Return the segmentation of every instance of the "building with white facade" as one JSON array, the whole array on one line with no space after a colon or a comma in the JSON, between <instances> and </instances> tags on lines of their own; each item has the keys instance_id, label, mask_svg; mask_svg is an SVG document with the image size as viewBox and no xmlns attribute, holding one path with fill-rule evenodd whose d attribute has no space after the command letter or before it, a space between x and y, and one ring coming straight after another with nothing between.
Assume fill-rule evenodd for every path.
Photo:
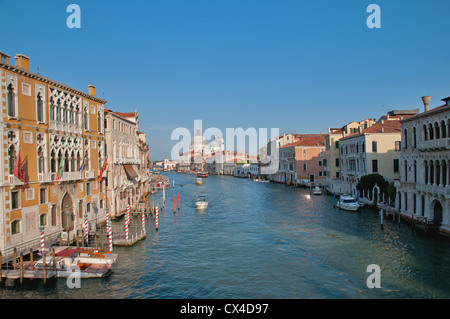
<instances>
[{"instance_id":1,"label":"building with white facade","mask_svg":"<svg viewBox=\"0 0 450 319\"><path fill-rule=\"evenodd\" d=\"M401 180L395 184L397 189L396 206L404 217L426 219L438 226L440 231L450 235L450 189L449 185L450 179L450 97L442 99L444 105L429 110L430 97L423 97L425 111L401 121L401 131L402 137L400 161Z\"/></svg>"},{"instance_id":2,"label":"building with white facade","mask_svg":"<svg viewBox=\"0 0 450 319\"><path fill-rule=\"evenodd\" d=\"M110 214L113 218L121 215L125 213L128 205L132 208L134 208L146 191L148 176L148 148L145 142L145 135L138 130L138 116L137 112L124 113L111 111L105 109L105 136L107 147L107 156L108 160L107 173L107 202Z\"/></svg>"}]
</instances>

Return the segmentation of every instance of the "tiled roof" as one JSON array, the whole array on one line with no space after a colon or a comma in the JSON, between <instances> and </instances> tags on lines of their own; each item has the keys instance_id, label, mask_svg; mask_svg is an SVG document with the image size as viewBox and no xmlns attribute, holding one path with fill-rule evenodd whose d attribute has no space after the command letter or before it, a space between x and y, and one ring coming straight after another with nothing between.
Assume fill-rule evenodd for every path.
<instances>
[{"instance_id":1,"label":"tiled roof","mask_svg":"<svg viewBox=\"0 0 450 319\"><path fill-rule=\"evenodd\" d=\"M325 145L325 138L328 134L298 134L299 140L295 142L282 146L281 148L293 147L298 146L307 146L311 147L312 146L324 147Z\"/></svg>"},{"instance_id":2,"label":"tiled roof","mask_svg":"<svg viewBox=\"0 0 450 319\"><path fill-rule=\"evenodd\" d=\"M384 120L379 122L378 122L372 126L362 130L360 134L358 130L358 132L351 134L345 136L344 139L346 138L355 136L363 134L367 134L388 133L400 133L401 131L401 125L400 121L396 120Z\"/></svg>"}]
</instances>

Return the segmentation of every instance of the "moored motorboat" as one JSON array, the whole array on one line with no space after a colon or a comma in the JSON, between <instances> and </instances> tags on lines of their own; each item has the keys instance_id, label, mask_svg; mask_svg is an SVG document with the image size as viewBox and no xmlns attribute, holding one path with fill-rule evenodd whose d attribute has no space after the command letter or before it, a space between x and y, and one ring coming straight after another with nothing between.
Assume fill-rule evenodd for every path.
<instances>
[{"instance_id":1,"label":"moored motorboat","mask_svg":"<svg viewBox=\"0 0 450 319\"><path fill-rule=\"evenodd\" d=\"M312 194L315 195L322 195L323 193L322 189L319 187L317 186L312 190Z\"/></svg>"},{"instance_id":2,"label":"moored motorboat","mask_svg":"<svg viewBox=\"0 0 450 319\"><path fill-rule=\"evenodd\" d=\"M341 209L354 212L358 211L361 207L357 200L351 196L347 195L340 195L339 199L336 204L337 207Z\"/></svg>"},{"instance_id":3,"label":"moored motorboat","mask_svg":"<svg viewBox=\"0 0 450 319\"><path fill-rule=\"evenodd\" d=\"M111 272L112 263L107 260L101 258L87 257L79 256L77 250L73 249L74 253L69 256L65 255L69 252L64 252L63 256L55 256L54 260L51 255L46 255L46 260L45 264L47 269L56 269L56 277L61 278L67 278L73 275L77 271L80 278L99 278L108 276ZM44 269L43 257L36 262L35 267L36 270ZM53 264L55 259L55 265Z\"/></svg>"},{"instance_id":4,"label":"moored motorboat","mask_svg":"<svg viewBox=\"0 0 450 319\"><path fill-rule=\"evenodd\" d=\"M206 209L208 207L208 203L205 196L198 196L195 205L196 209Z\"/></svg>"}]
</instances>

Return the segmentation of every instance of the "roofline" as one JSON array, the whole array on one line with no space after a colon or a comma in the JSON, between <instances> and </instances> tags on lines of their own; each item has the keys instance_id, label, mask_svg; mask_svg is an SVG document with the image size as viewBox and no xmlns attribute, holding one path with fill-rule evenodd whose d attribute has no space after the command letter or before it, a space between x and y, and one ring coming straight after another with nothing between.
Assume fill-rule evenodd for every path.
<instances>
[{"instance_id":1,"label":"roofline","mask_svg":"<svg viewBox=\"0 0 450 319\"><path fill-rule=\"evenodd\" d=\"M402 124L411 121L426 117L432 115L447 111L449 111L450 109L450 105L442 105L444 106L439 106L435 108L428 111L422 112L407 118L399 121Z\"/></svg>"},{"instance_id":2,"label":"roofline","mask_svg":"<svg viewBox=\"0 0 450 319\"><path fill-rule=\"evenodd\" d=\"M78 90L66 85L48 78L42 76L25 69L12 65L2 61L0 61L0 67L10 71L18 73L18 74L26 76L36 80L41 81L53 86L63 89L81 96L99 103L105 104L108 102L105 100L97 97Z\"/></svg>"}]
</instances>

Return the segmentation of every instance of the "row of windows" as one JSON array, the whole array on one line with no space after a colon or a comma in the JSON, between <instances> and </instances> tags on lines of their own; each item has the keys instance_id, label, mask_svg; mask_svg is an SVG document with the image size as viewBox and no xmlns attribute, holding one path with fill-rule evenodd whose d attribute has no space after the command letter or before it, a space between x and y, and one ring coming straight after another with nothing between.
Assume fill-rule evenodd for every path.
<instances>
[{"instance_id":1,"label":"row of windows","mask_svg":"<svg viewBox=\"0 0 450 319\"><path fill-rule=\"evenodd\" d=\"M439 122L431 123L427 124L423 124L422 129L422 140L426 141L427 140L431 140L450 137L450 118L446 123L443 119ZM412 132L412 147L415 148L417 147L417 131L416 127L413 127ZM409 138L408 133L408 129L404 129L403 132L404 149L408 149L408 144Z\"/></svg>"},{"instance_id":2,"label":"row of windows","mask_svg":"<svg viewBox=\"0 0 450 319\"><path fill-rule=\"evenodd\" d=\"M12 221L10 225L11 231L11 235L19 234L21 231L21 220L19 219L15 219L17 220ZM51 209L50 219L50 223L52 227L57 225L57 212L56 205L53 205ZM49 225L48 222L48 213L43 213L39 215L39 226L45 226ZM78 211L78 216L79 218L83 218L82 201L80 201L80 208ZM89 214L91 210L91 203L87 203L86 206L86 213ZM99 204L101 209L102 207L103 209L103 200L100 200Z\"/></svg>"},{"instance_id":3,"label":"row of windows","mask_svg":"<svg viewBox=\"0 0 450 319\"><path fill-rule=\"evenodd\" d=\"M11 210L18 209L21 207L20 198L20 191L18 190L12 190L11 193ZM40 188L39 191L39 204L45 204L48 202L47 189L48 188ZM92 195L91 194L91 183L87 181L86 186L86 196ZM99 181L101 182L98 182L100 194L101 193L105 190L104 189L103 181ZM96 188L97 182L93 182L95 183L94 188ZM34 189L30 189L28 190L32 190ZM35 198L30 198L33 199Z\"/></svg>"},{"instance_id":4,"label":"row of windows","mask_svg":"<svg viewBox=\"0 0 450 319\"><path fill-rule=\"evenodd\" d=\"M78 106L72 106L72 103L61 105L60 100L55 104L51 98L49 110L50 120L78 126L81 121L80 114L80 110ZM7 99L7 115L12 118L16 118L18 116L17 112L16 97L14 86L10 83L7 88L6 101ZM38 122L45 122L44 107L44 102L40 91L36 96L36 118ZM84 126L84 130L89 130L89 112L88 107L85 107L83 112ZM102 131L102 120L103 116L100 110L97 114L97 130L100 134Z\"/></svg>"}]
</instances>

